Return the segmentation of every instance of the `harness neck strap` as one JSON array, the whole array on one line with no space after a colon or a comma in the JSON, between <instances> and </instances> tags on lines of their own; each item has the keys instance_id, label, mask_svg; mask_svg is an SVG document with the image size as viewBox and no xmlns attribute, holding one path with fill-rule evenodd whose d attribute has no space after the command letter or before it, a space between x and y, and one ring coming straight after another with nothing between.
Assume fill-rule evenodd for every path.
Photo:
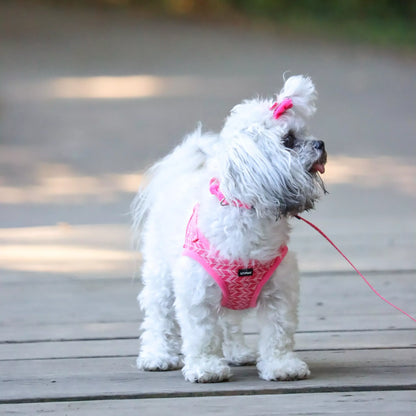
<instances>
[{"instance_id":1,"label":"harness neck strap","mask_svg":"<svg viewBox=\"0 0 416 416\"><path fill-rule=\"evenodd\" d=\"M212 178L210 181L210 185L209 189L211 194L217 197L217 198L222 206L226 206L230 205L247 209L251 209L252 207L237 200L229 202L227 201L225 196L221 191L219 188L220 184L219 180L216 178Z\"/></svg>"}]
</instances>

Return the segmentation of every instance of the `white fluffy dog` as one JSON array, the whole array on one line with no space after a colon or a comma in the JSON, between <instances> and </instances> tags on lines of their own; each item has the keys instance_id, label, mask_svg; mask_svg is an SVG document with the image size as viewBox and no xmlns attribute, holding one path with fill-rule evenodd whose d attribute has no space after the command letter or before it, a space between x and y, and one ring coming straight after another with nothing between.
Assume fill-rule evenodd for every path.
<instances>
[{"instance_id":1,"label":"white fluffy dog","mask_svg":"<svg viewBox=\"0 0 416 416\"><path fill-rule=\"evenodd\" d=\"M258 99L248 100L234 107L220 134L203 134L200 127L170 154L160 161L149 170L147 185L140 190L132 206L135 233L139 240L143 258L143 289L138 298L144 314L138 368L149 371L171 370L181 368L185 379L192 382L217 382L229 379L231 375L229 364L241 365L256 362L260 377L266 380L292 380L306 378L310 373L308 367L294 352L294 335L297 325L298 287L298 271L295 256L287 250L290 228L288 221L290 217L311 208L325 190L319 174L324 172L326 157L324 142L309 135L306 128L307 119L315 112L316 91L311 79L301 76L294 76L287 79L275 101ZM246 346L240 327L240 321L245 309L255 307L260 330L258 351L254 352Z\"/></svg>"}]
</instances>

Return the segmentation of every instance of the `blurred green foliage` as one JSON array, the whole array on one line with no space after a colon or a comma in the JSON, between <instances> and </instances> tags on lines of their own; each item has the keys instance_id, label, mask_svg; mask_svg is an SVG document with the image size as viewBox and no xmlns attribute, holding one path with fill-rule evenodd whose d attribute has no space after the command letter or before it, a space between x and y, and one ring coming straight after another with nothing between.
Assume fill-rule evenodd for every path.
<instances>
[{"instance_id":1,"label":"blurred green foliage","mask_svg":"<svg viewBox=\"0 0 416 416\"><path fill-rule=\"evenodd\" d=\"M319 35L383 45L400 45L416 48L416 0L56 0L55 3L61 4L65 3L98 4L115 7L137 7L152 13L185 17L207 18L217 20L261 24L283 30L303 34Z\"/></svg>"},{"instance_id":2,"label":"blurred green foliage","mask_svg":"<svg viewBox=\"0 0 416 416\"><path fill-rule=\"evenodd\" d=\"M332 34L372 43L389 44L405 44L416 47L416 0L411 0L228 0L235 8L253 16L267 17L279 24L296 26L302 31L302 27L316 33L327 31Z\"/></svg>"},{"instance_id":3,"label":"blurred green foliage","mask_svg":"<svg viewBox=\"0 0 416 416\"><path fill-rule=\"evenodd\" d=\"M292 14L303 14L319 18L336 19L342 20L347 19L358 19L356 18L369 19L377 18L386 19L393 17L407 19L410 15L416 16L416 2L413 0L228 0L234 6L250 13L270 14L271 17L277 17L281 14L287 13Z\"/></svg>"}]
</instances>

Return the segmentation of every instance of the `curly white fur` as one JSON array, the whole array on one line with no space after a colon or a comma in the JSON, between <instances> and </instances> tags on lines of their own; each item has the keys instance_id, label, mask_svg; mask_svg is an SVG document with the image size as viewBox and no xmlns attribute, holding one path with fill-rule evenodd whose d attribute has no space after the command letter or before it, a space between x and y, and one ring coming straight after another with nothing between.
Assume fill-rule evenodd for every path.
<instances>
[{"instance_id":1,"label":"curly white fur","mask_svg":"<svg viewBox=\"0 0 416 416\"><path fill-rule=\"evenodd\" d=\"M305 122L315 111L316 91L310 79L302 76L294 76L287 80L276 100L291 97L294 106L278 119L274 119L270 110L273 100L254 99L239 104L231 112L220 134L203 134L200 127L169 155L155 165L148 174L148 183L138 194L132 206L135 233L144 259L142 271L143 289L138 299L144 312L140 352L137 362L139 369L152 371L182 368L185 379L194 382L214 382L226 380L231 376L229 363L242 364L256 361L260 377L267 380L289 380L306 378L309 374L308 366L293 353L294 335L297 326L298 276L297 264L293 254L289 253L262 290L257 303L260 332L258 353L252 351L245 345L239 322L245 311L234 311L221 307L221 291L217 284L198 262L181 255L186 226L195 204L200 202L199 227L211 244L227 259L254 259L264 262L274 258L279 247L288 243L290 230L287 217L313 207L324 188L315 166L323 166L327 160L324 146L307 133ZM232 205L222 206L207 189L211 177L218 178L227 201L239 200L253 209L238 208ZM289 136L290 146L284 145Z\"/></svg>"}]
</instances>

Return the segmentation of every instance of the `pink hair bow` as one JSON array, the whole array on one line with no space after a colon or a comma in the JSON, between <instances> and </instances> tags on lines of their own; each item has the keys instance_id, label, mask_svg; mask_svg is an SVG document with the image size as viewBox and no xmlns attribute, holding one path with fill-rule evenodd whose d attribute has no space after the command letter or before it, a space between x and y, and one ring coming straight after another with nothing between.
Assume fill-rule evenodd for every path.
<instances>
[{"instance_id":1,"label":"pink hair bow","mask_svg":"<svg viewBox=\"0 0 416 416\"><path fill-rule=\"evenodd\" d=\"M280 104L276 102L271 106L270 110L273 110L273 116L276 120L277 119L289 109L293 107L293 103L291 99L289 98L285 98Z\"/></svg>"}]
</instances>

